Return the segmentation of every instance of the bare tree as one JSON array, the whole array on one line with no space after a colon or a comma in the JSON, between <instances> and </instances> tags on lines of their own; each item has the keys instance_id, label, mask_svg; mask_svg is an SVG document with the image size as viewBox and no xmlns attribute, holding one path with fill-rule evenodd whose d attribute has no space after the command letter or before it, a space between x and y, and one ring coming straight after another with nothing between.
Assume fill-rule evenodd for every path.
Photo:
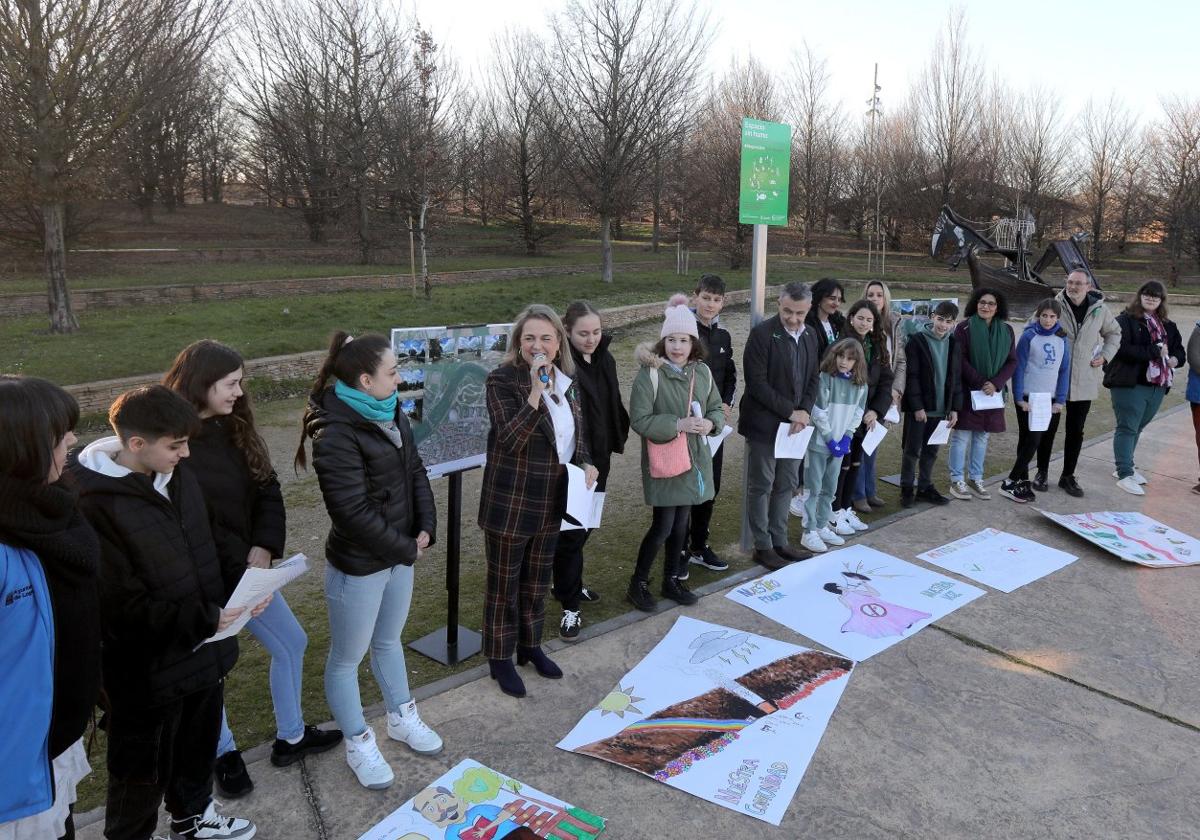
<instances>
[{"instance_id":1,"label":"bare tree","mask_svg":"<svg viewBox=\"0 0 1200 840\"><path fill-rule=\"evenodd\" d=\"M1048 219L1042 217L1049 201L1061 199L1065 194L1069 179L1070 148L1067 142L1067 123L1063 116L1059 99L1045 87L1035 87L1019 98L1017 108L1012 111L1012 124L1010 130L1014 183L1019 195L1018 203L1028 208L1037 222L1037 239L1040 240Z\"/></svg>"},{"instance_id":2,"label":"bare tree","mask_svg":"<svg viewBox=\"0 0 1200 840\"><path fill-rule=\"evenodd\" d=\"M1090 99L1079 120L1079 138L1082 143L1079 179L1079 190L1088 218L1093 251L1093 263L1102 264L1110 199L1119 182L1124 160L1134 136L1134 120L1114 95L1103 106Z\"/></svg>"},{"instance_id":3,"label":"bare tree","mask_svg":"<svg viewBox=\"0 0 1200 840\"><path fill-rule=\"evenodd\" d=\"M0 110L11 115L6 124L9 135L0 146L1 168L20 182L15 190L39 211L49 294L50 329L54 332L73 332L79 324L71 308L66 271L65 227L67 203L87 189L98 157L107 151L115 135L136 113L154 103L155 89L130 89L128 69L169 32L176 33L174 54L161 68L160 82L188 75L211 45L226 11L226 0L0 0Z\"/></svg>"},{"instance_id":4,"label":"bare tree","mask_svg":"<svg viewBox=\"0 0 1200 840\"><path fill-rule=\"evenodd\" d=\"M1163 102L1164 119L1152 128L1151 169L1159 222L1162 226L1169 259L1168 277L1171 285L1177 285L1182 257L1186 254L1194 255L1200 268L1200 100L1188 100L1176 97Z\"/></svg>"},{"instance_id":5,"label":"bare tree","mask_svg":"<svg viewBox=\"0 0 1200 840\"><path fill-rule=\"evenodd\" d=\"M828 101L830 77L826 60L817 56L805 41L801 48L793 54L787 88L788 105L792 124L792 167L791 190L795 199L792 203L792 214L798 217L802 228L802 244L804 256L812 253L812 235L815 229L823 226L833 159L831 155L842 117L837 106Z\"/></svg>"},{"instance_id":6,"label":"bare tree","mask_svg":"<svg viewBox=\"0 0 1200 840\"><path fill-rule=\"evenodd\" d=\"M629 207L651 173L654 156L681 136L686 103L694 92L710 34L707 16L698 13L694 2L683 7L667 0L571 0L563 15L552 19L555 56L550 68L554 78L550 88L563 123L571 154L567 174L578 199L600 217L601 271L604 282L613 282L611 235L613 223L623 208Z\"/></svg>"}]
</instances>

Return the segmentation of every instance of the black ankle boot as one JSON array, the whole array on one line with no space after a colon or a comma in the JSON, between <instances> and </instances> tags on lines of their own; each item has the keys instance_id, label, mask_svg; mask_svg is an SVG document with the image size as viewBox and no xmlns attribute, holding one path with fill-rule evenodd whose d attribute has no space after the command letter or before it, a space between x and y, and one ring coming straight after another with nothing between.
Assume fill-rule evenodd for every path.
<instances>
[{"instance_id":1,"label":"black ankle boot","mask_svg":"<svg viewBox=\"0 0 1200 840\"><path fill-rule=\"evenodd\" d=\"M661 591L662 596L684 606L690 606L696 604L699 600L697 596L688 589L685 584L676 577L668 577L664 579Z\"/></svg>"},{"instance_id":2,"label":"black ankle boot","mask_svg":"<svg viewBox=\"0 0 1200 840\"><path fill-rule=\"evenodd\" d=\"M497 681L502 692L510 696L521 698L526 696L526 691L523 681L516 671L511 659L488 659L490 677Z\"/></svg>"},{"instance_id":3,"label":"black ankle boot","mask_svg":"<svg viewBox=\"0 0 1200 840\"><path fill-rule=\"evenodd\" d=\"M521 666L532 663L537 673L544 678L553 679L560 679L563 675L561 669L551 660L545 654L540 647L517 647L517 664Z\"/></svg>"}]
</instances>

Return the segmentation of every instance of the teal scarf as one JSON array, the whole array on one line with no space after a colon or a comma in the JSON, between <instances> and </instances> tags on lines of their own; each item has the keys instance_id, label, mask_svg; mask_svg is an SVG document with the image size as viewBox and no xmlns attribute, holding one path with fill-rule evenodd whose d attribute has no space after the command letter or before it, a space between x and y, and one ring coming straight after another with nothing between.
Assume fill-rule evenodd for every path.
<instances>
[{"instance_id":1,"label":"teal scarf","mask_svg":"<svg viewBox=\"0 0 1200 840\"><path fill-rule=\"evenodd\" d=\"M341 380L336 380L334 388L336 396L353 409L365 419L375 422L385 422L395 420L398 395L394 391L387 399L379 400L364 392L347 386Z\"/></svg>"},{"instance_id":2,"label":"teal scarf","mask_svg":"<svg viewBox=\"0 0 1200 840\"><path fill-rule=\"evenodd\" d=\"M997 374L1007 359L1010 347L1010 333L1005 323L995 316L989 324L977 315L972 315L969 320L970 343L969 356L971 364L984 379L990 379Z\"/></svg>"}]
</instances>

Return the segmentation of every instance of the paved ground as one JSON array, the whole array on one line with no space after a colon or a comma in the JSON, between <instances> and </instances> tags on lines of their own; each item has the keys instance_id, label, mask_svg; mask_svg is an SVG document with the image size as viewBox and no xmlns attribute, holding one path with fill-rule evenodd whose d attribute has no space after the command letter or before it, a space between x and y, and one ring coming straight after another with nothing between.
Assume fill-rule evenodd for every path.
<instances>
[{"instance_id":1,"label":"paved ground","mask_svg":"<svg viewBox=\"0 0 1200 840\"><path fill-rule=\"evenodd\" d=\"M419 691L424 717L446 738L447 750L436 758L416 757L398 744L384 746L398 780L388 792L368 792L357 785L339 749L283 771L270 766L263 746L247 753L257 790L225 811L254 818L261 838L355 838L456 762L468 756L610 819L607 837L622 840L676 837L896 838L1194 838L1200 821L1200 621L1200 567L1150 571L1099 552L1030 510L998 498L903 514L863 535L862 542L914 562L915 554L990 525L1081 555L1080 562L1008 595L993 591L909 639L859 665L780 829L725 810L612 765L560 751L552 746L662 636L679 614L674 608L645 618L627 615L586 629L583 640L554 656L568 676L557 683L527 676L531 696L519 701L500 695L482 667ZM1078 474L1089 495L1080 504L1055 489L1038 499L1049 511L1137 510L1197 535L1197 459L1188 412L1175 411L1155 422L1143 438L1137 463L1151 481L1146 498L1133 498L1116 489L1111 478L1111 442L1103 440L1086 447ZM687 614L809 646L813 643L720 596L735 581L727 579ZM101 837L98 822L79 832L87 840Z\"/></svg>"}]
</instances>

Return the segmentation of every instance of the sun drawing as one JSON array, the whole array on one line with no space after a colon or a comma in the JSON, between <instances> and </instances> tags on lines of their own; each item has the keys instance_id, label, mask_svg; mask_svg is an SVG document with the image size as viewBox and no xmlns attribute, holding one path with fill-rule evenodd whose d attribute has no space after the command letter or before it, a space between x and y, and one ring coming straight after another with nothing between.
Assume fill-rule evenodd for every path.
<instances>
[{"instance_id":1,"label":"sun drawing","mask_svg":"<svg viewBox=\"0 0 1200 840\"><path fill-rule=\"evenodd\" d=\"M592 711L601 711L602 716L612 713L623 719L625 713L636 714L642 714L641 710L637 708L634 704L644 699L633 695L634 687L623 688L619 687L608 694Z\"/></svg>"}]
</instances>

